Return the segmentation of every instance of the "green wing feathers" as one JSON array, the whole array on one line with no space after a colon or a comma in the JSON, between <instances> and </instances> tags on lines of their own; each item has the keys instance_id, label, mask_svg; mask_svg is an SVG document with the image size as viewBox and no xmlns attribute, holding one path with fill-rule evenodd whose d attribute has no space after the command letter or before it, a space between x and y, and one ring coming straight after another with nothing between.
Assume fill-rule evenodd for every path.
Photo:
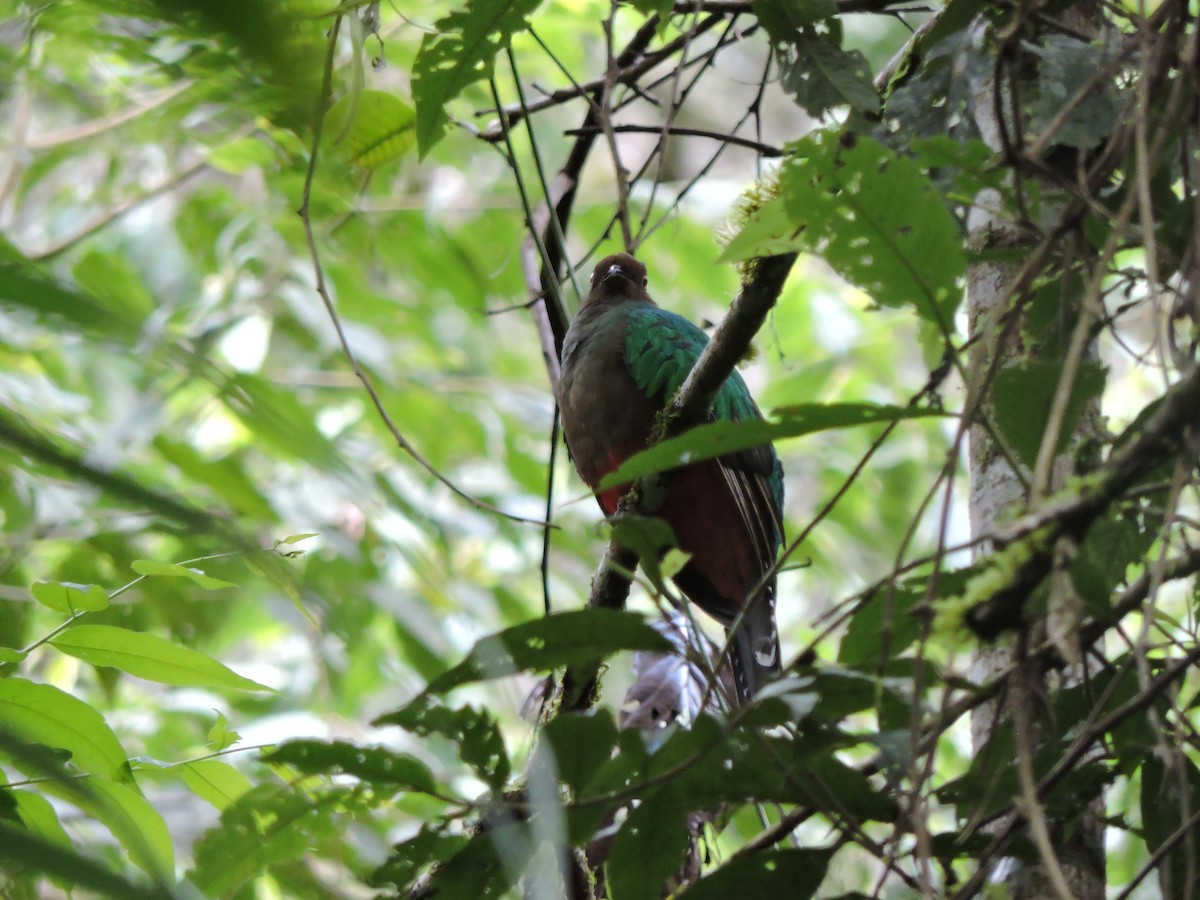
<instances>
[{"instance_id":1,"label":"green wing feathers","mask_svg":"<svg viewBox=\"0 0 1200 900\"><path fill-rule=\"evenodd\" d=\"M678 314L661 308L650 306L629 310L625 346L625 363L640 391L665 405L678 390L708 343L708 337L700 328ZM783 479L781 466L772 447L766 445L732 455L721 461L725 466L764 478L772 504L773 545L783 542L778 513L783 504ZM740 373L734 371L722 386L714 401L713 419L734 421L762 418Z\"/></svg>"}]
</instances>

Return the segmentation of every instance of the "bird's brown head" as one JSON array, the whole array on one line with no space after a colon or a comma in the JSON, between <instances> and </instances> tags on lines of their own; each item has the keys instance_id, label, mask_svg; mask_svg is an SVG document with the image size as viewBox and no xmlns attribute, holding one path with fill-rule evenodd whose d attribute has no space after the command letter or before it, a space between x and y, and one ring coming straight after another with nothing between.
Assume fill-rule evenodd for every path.
<instances>
[{"instance_id":1,"label":"bird's brown head","mask_svg":"<svg viewBox=\"0 0 1200 900\"><path fill-rule=\"evenodd\" d=\"M606 257L597 264L591 277L591 288L587 299L588 303L649 299L646 293L647 275L645 266L632 256L626 253L618 253Z\"/></svg>"}]
</instances>

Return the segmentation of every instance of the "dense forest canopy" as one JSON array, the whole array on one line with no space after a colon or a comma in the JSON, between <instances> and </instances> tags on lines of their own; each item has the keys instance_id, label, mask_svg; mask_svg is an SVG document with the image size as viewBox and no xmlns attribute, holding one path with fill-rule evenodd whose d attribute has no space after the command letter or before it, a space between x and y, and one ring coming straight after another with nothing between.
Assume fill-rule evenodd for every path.
<instances>
[{"instance_id":1,"label":"dense forest canopy","mask_svg":"<svg viewBox=\"0 0 1200 900\"><path fill-rule=\"evenodd\" d=\"M1200 738L1197 734L1197 324L1200 13L1194 0L1059 2L828 0L472 0L321 3L316 0L16 0L0 25L0 693L0 892L6 896L345 897L973 896L1192 897L1200 890ZM563 336L599 259L622 250L645 264L653 299L704 329L712 348L676 393L653 446L614 478L640 490L607 522L564 450L555 401ZM777 599L783 672L742 704L718 685L726 634L681 598L670 580L688 561L641 498L682 462L732 458L773 442L786 482ZM735 365L766 417L697 427Z\"/></svg>"}]
</instances>

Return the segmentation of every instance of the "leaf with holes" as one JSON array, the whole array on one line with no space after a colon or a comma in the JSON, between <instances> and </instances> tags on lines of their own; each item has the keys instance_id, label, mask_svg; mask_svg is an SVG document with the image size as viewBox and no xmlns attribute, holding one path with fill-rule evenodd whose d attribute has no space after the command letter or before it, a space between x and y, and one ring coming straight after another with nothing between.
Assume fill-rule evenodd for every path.
<instances>
[{"instance_id":1,"label":"leaf with holes","mask_svg":"<svg viewBox=\"0 0 1200 900\"><path fill-rule=\"evenodd\" d=\"M809 251L821 256L847 280L864 290L880 305L891 307L911 306L923 318L935 324L943 334L953 333L953 315L961 298L960 280L965 274L966 262L959 228L932 184L914 160L897 155L877 142L861 136L820 132L791 145L791 155L780 177L780 191L793 222Z\"/></svg>"},{"instance_id":2,"label":"leaf with holes","mask_svg":"<svg viewBox=\"0 0 1200 900\"><path fill-rule=\"evenodd\" d=\"M523 671L546 671L562 666L578 665L599 659L621 650L644 650L667 652L671 645L638 614L604 609L586 609L553 614L507 629L479 640L464 661L431 681L426 688L425 694L442 694L466 684L503 677Z\"/></svg>"},{"instance_id":3,"label":"leaf with holes","mask_svg":"<svg viewBox=\"0 0 1200 900\"><path fill-rule=\"evenodd\" d=\"M468 0L465 9L454 12L434 23L435 33L424 36L413 67L412 90L416 111L416 138L420 157L424 158L443 135L449 117L445 107L470 84L491 77L495 55L509 44L514 33L527 28L526 17L540 5L540 0Z\"/></svg>"}]
</instances>

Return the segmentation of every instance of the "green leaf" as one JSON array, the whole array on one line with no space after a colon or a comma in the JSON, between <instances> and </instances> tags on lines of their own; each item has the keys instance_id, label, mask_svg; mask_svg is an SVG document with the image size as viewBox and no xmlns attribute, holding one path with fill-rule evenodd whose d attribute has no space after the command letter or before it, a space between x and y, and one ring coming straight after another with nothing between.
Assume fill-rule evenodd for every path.
<instances>
[{"instance_id":1,"label":"green leaf","mask_svg":"<svg viewBox=\"0 0 1200 900\"><path fill-rule=\"evenodd\" d=\"M142 559L131 562L131 568L137 573L147 576L183 577L191 580L201 587L208 589L218 589L237 586L232 583L209 576L197 569L177 564Z\"/></svg>"},{"instance_id":2,"label":"green leaf","mask_svg":"<svg viewBox=\"0 0 1200 900\"><path fill-rule=\"evenodd\" d=\"M696 882L678 896L680 900L724 900L734 896L757 897L787 897L791 900L803 900L814 895L824 878L831 854L828 850L790 849L762 851L737 858Z\"/></svg>"},{"instance_id":3,"label":"green leaf","mask_svg":"<svg viewBox=\"0 0 1200 900\"><path fill-rule=\"evenodd\" d=\"M799 29L816 24L819 21L836 16L838 11L835 0L752 0L751 7L755 15L775 44L784 45L792 43Z\"/></svg>"},{"instance_id":4,"label":"green leaf","mask_svg":"<svg viewBox=\"0 0 1200 900\"><path fill-rule=\"evenodd\" d=\"M567 715L561 714L550 720L542 733L543 744L552 751L560 781L578 794L586 789L612 755L619 735L610 710L599 709L587 714Z\"/></svg>"},{"instance_id":5,"label":"green leaf","mask_svg":"<svg viewBox=\"0 0 1200 900\"><path fill-rule=\"evenodd\" d=\"M898 156L873 140L849 133L843 137L829 132L819 132L792 145L792 153L780 176L780 190L792 220L809 251L818 253L847 280L866 291L877 303L890 307L912 306L921 317L934 323L944 335L953 332L953 314L961 298L960 280L965 272L966 263L959 226L947 210L931 181L911 158Z\"/></svg>"},{"instance_id":6,"label":"green leaf","mask_svg":"<svg viewBox=\"0 0 1200 900\"><path fill-rule=\"evenodd\" d=\"M397 159L410 151L414 147L416 140L414 128L416 113L412 106L393 94L375 90L364 90L341 97L331 108L327 116L327 126L337 140L345 139L349 148L351 163L366 168L374 168Z\"/></svg>"},{"instance_id":7,"label":"green leaf","mask_svg":"<svg viewBox=\"0 0 1200 900\"><path fill-rule=\"evenodd\" d=\"M14 790L10 793L16 803L18 814L23 824L35 835L50 842L66 847L71 847L70 838L64 830L52 804L41 794L26 790Z\"/></svg>"},{"instance_id":8,"label":"green leaf","mask_svg":"<svg viewBox=\"0 0 1200 900\"><path fill-rule=\"evenodd\" d=\"M140 321L127 315L128 310L113 311L97 298L63 283L44 273L31 262L0 262L0 305L21 307L30 311L41 320L48 320L47 325L66 324L74 330L107 340L128 343L135 341L140 331Z\"/></svg>"},{"instance_id":9,"label":"green leaf","mask_svg":"<svg viewBox=\"0 0 1200 900\"><path fill-rule=\"evenodd\" d=\"M217 752L226 749L241 740L241 735L236 731L229 728L226 718L222 713L217 712L217 720L209 730L206 737L209 748Z\"/></svg>"},{"instance_id":10,"label":"green leaf","mask_svg":"<svg viewBox=\"0 0 1200 900\"><path fill-rule=\"evenodd\" d=\"M512 769L502 738L494 720L488 712L469 707L453 709L434 703L427 692L400 710L380 717L372 723L377 726L390 724L402 727L420 736L440 735L449 739L457 745L460 758L477 772L481 779L495 789L501 789Z\"/></svg>"},{"instance_id":11,"label":"green leaf","mask_svg":"<svg viewBox=\"0 0 1200 900\"><path fill-rule=\"evenodd\" d=\"M292 545L314 537L318 537L320 533L300 533L285 537L282 541L283 544Z\"/></svg>"},{"instance_id":12,"label":"green leaf","mask_svg":"<svg viewBox=\"0 0 1200 900\"><path fill-rule=\"evenodd\" d=\"M776 196L754 210L742 224L738 232L725 247L718 261L724 263L790 252L806 245L798 236L798 231L789 214L783 197Z\"/></svg>"},{"instance_id":13,"label":"green leaf","mask_svg":"<svg viewBox=\"0 0 1200 900\"><path fill-rule=\"evenodd\" d=\"M181 686L205 685L243 690L268 691L272 689L237 674L221 663L204 654L155 635L107 625L76 625L49 642L59 650L93 665L111 667L135 676L160 683Z\"/></svg>"},{"instance_id":14,"label":"green leaf","mask_svg":"<svg viewBox=\"0 0 1200 900\"><path fill-rule=\"evenodd\" d=\"M211 150L208 157L208 164L214 168L227 173L237 175L244 173L248 168L269 165L274 161L275 152L264 138L257 136L250 136L233 140Z\"/></svg>"},{"instance_id":15,"label":"green leaf","mask_svg":"<svg viewBox=\"0 0 1200 900\"><path fill-rule=\"evenodd\" d=\"M212 804L219 812L252 788L252 784L246 776L229 764L213 759L195 761L179 767L183 781L194 794Z\"/></svg>"},{"instance_id":16,"label":"green leaf","mask_svg":"<svg viewBox=\"0 0 1200 900\"><path fill-rule=\"evenodd\" d=\"M411 894L409 890L428 866L449 860L465 848L470 839L466 835L445 833L442 827L426 825L413 837L395 845L389 859L371 874L368 880L371 885L379 887L393 884L401 895Z\"/></svg>"},{"instance_id":17,"label":"green leaf","mask_svg":"<svg viewBox=\"0 0 1200 900\"><path fill-rule=\"evenodd\" d=\"M1063 371L1061 362L1053 361L1031 361L1003 368L995 377L992 395L996 423L1023 463L1030 467L1034 466L1048 424L1054 396ZM1105 368L1097 363L1083 362L1079 367L1058 434L1055 454L1064 451L1072 437L1080 415L1089 402L1102 393L1106 378Z\"/></svg>"},{"instance_id":18,"label":"green leaf","mask_svg":"<svg viewBox=\"0 0 1200 900\"><path fill-rule=\"evenodd\" d=\"M322 774L347 774L380 787L435 793L437 786L433 774L423 762L410 754L393 751L379 746L362 746L343 741L323 741L300 739L285 742L263 756L265 762L287 764L305 775Z\"/></svg>"},{"instance_id":19,"label":"green leaf","mask_svg":"<svg viewBox=\"0 0 1200 900\"><path fill-rule=\"evenodd\" d=\"M90 250L73 266L72 273L78 285L120 318L140 326L156 307L156 302L138 270L125 255Z\"/></svg>"},{"instance_id":20,"label":"green leaf","mask_svg":"<svg viewBox=\"0 0 1200 900\"><path fill-rule=\"evenodd\" d=\"M425 694L442 694L465 684L507 676L523 671L546 671L562 666L578 665L596 660L621 650L670 651L671 645L638 614L605 609L585 609L552 614L479 639L464 661L430 682L425 690Z\"/></svg>"},{"instance_id":21,"label":"green leaf","mask_svg":"<svg viewBox=\"0 0 1200 900\"><path fill-rule=\"evenodd\" d=\"M24 651L6 647L0 647L0 665L15 664L24 660L28 654Z\"/></svg>"},{"instance_id":22,"label":"green leaf","mask_svg":"<svg viewBox=\"0 0 1200 900\"><path fill-rule=\"evenodd\" d=\"M678 436L664 441L627 459L619 468L602 479L598 488L604 489L628 483L640 478L692 463L755 447L784 438L797 437L825 430L944 415L934 410L860 403L805 404L773 410L779 421L746 420L740 421L720 421L697 426Z\"/></svg>"},{"instance_id":23,"label":"green leaf","mask_svg":"<svg viewBox=\"0 0 1200 900\"><path fill-rule=\"evenodd\" d=\"M127 781L130 777L127 756L116 737L101 715L91 706L51 685L34 683L21 678L0 679L0 728L9 730L25 740L69 752L73 763L84 772L105 777L117 781Z\"/></svg>"},{"instance_id":24,"label":"green leaf","mask_svg":"<svg viewBox=\"0 0 1200 900\"><path fill-rule=\"evenodd\" d=\"M188 877L208 896L232 897L241 886L276 863L290 863L305 857L314 847L314 834L326 829L331 815L330 807L344 792L314 795L298 793L286 786L260 785L242 795L222 812L219 824L205 833L195 845L195 865Z\"/></svg>"},{"instance_id":25,"label":"green leaf","mask_svg":"<svg viewBox=\"0 0 1200 900\"><path fill-rule=\"evenodd\" d=\"M149 889L135 884L94 861L77 853L55 841L0 820L0 869L11 871L32 871L44 873L54 879L62 879L75 887L95 891L98 895L125 898L132 900L161 900L163 893L160 889Z\"/></svg>"},{"instance_id":26,"label":"green leaf","mask_svg":"<svg viewBox=\"0 0 1200 900\"><path fill-rule=\"evenodd\" d=\"M661 17L665 25L674 6L674 0L630 0L630 5L648 18L653 15L657 14Z\"/></svg>"},{"instance_id":27,"label":"green leaf","mask_svg":"<svg viewBox=\"0 0 1200 900\"><path fill-rule=\"evenodd\" d=\"M795 33L793 57L782 65L781 84L811 116L821 116L831 109L841 106L849 106L860 113L873 114L878 113L880 102L865 56L857 50L844 50L840 45L840 28L823 35L811 27L803 27Z\"/></svg>"},{"instance_id":28,"label":"green leaf","mask_svg":"<svg viewBox=\"0 0 1200 900\"><path fill-rule=\"evenodd\" d=\"M105 824L128 852L133 862L145 871L162 879L174 879L174 850L169 831L162 817L135 788L101 778L94 778L87 783L91 800L81 801L73 794L72 799Z\"/></svg>"},{"instance_id":29,"label":"green leaf","mask_svg":"<svg viewBox=\"0 0 1200 900\"><path fill-rule=\"evenodd\" d=\"M540 4L540 0L468 0L464 9L452 13L435 23L436 34L425 35L413 66L412 90L416 111L416 135L420 158L424 158L443 135L448 117L446 106L470 84L491 77L496 53L509 45L513 34L529 27L526 19Z\"/></svg>"},{"instance_id":30,"label":"green leaf","mask_svg":"<svg viewBox=\"0 0 1200 900\"><path fill-rule=\"evenodd\" d=\"M31 593L35 600L54 611L70 615L86 612L102 610L109 606L108 593L101 586L79 584L64 582L53 582L37 581L31 588Z\"/></svg>"},{"instance_id":31,"label":"green leaf","mask_svg":"<svg viewBox=\"0 0 1200 900\"><path fill-rule=\"evenodd\" d=\"M843 665L873 671L879 668L886 648L888 658L894 658L910 646L919 636L920 622L910 613L924 595L900 588L890 591L885 587L874 593L852 617L839 647L838 660Z\"/></svg>"},{"instance_id":32,"label":"green leaf","mask_svg":"<svg viewBox=\"0 0 1200 900\"><path fill-rule=\"evenodd\" d=\"M677 784L669 783L643 800L628 816L614 840L606 864L606 881L612 896L617 900L655 900L663 896L664 883L681 868L690 837L687 828L687 815L693 806Z\"/></svg>"}]
</instances>

